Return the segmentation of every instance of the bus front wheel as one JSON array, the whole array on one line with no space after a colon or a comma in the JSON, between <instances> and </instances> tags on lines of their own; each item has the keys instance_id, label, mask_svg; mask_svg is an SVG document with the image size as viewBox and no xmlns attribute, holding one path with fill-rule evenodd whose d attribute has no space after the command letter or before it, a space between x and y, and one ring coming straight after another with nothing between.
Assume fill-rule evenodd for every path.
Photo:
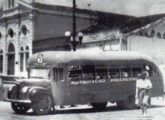
<instances>
[{"instance_id":1,"label":"bus front wheel","mask_svg":"<svg viewBox=\"0 0 165 120\"><path fill-rule=\"evenodd\" d=\"M15 113L19 114L23 114L27 112L30 108L30 106L26 104L14 102L12 102L11 105L12 109L16 112Z\"/></svg>"},{"instance_id":2,"label":"bus front wheel","mask_svg":"<svg viewBox=\"0 0 165 120\"><path fill-rule=\"evenodd\" d=\"M102 110L106 108L107 102L103 102L105 103L91 103L91 104L93 108L93 109L98 110Z\"/></svg>"},{"instance_id":3,"label":"bus front wheel","mask_svg":"<svg viewBox=\"0 0 165 120\"><path fill-rule=\"evenodd\" d=\"M52 101L49 95L47 95L41 94L43 95L39 94L41 95L37 95L33 98L32 103L32 108L34 113L39 115L48 114L50 111L51 113Z\"/></svg>"}]
</instances>

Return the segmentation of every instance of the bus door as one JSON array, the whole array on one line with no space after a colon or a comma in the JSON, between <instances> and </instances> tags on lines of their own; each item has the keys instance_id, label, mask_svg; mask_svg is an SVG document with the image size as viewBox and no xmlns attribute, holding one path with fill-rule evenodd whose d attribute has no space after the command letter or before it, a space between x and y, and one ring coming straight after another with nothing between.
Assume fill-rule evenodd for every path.
<instances>
[{"instance_id":1,"label":"bus door","mask_svg":"<svg viewBox=\"0 0 165 120\"><path fill-rule=\"evenodd\" d=\"M64 73L64 69L62 68L53 68L52 71L52 79L51 77L52 81L51 83L52 87L52 91L54 98L56 106L57 105L61 105L65 104L66 97L67 91L67 84L65 80Z\"/></svg>"}]
</instances>

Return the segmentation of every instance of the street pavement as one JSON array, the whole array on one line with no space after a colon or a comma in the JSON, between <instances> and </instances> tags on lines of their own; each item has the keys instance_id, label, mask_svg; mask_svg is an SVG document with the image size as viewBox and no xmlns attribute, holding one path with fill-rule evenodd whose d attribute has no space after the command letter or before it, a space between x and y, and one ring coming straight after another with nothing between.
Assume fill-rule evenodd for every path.
<instances>
[{"instance_id":1,"label":"street pavement","mask_svg":"<svg viewBox=\"0 0 165 120\"><path fill-rule=\"evenodd\" d=\"M143 116L140 109L128 110L120 109L116 107L116 104L108 104L108 106L105 110L101 111L94 111L90 106L84 105L79 105L70 109L70 107L66 106L66 108L57 111L47 115L34 115L32 111L33 110L29 110L27 114L22 115L18 115L14 113L10 106L10 103L6 102L0 102L0 120L165 120L165 100L162 99L164 98L152 98L152 107L149 108L146 116Z\"/></svg>"}]
</instances>

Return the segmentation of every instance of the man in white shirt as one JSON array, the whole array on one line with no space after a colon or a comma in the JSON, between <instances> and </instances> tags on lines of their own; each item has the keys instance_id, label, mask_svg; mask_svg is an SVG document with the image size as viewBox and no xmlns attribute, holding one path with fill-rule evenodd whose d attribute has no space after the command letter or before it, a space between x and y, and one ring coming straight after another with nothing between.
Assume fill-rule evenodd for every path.
<instances>
[{"instance_id":1,"label":"man in white shirt","mask_svg":"<svg viewBox=\"0 0 165 120\"><path fill-rule=\"evenodd\" d=\"M142 109L142 113L145 114L146 114L147 110L148 103L150 95L150 89L152 88L152 84L148 77L149 77L148 72L146 71L142 73L142 76L140 80L139 78L136 82L136 99L138 99L138 107L139 105Z\"/></svg>"}]
</instances>

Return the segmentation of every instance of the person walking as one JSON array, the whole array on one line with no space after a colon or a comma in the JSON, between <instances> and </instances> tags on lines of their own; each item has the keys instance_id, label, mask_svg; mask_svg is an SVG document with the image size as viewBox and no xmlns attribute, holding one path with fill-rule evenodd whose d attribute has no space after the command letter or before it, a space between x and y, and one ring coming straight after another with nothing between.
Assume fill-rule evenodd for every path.
<instances>
[{"instance_id":1,"label":"person walking","mask_svg":"<svg viewBox=\"0 0 165 120\"><path fill-rule=\"evenodd\" d=\"M138 79L136 82L136 99L138 99L138 106L140 106L142 110L142 114L144 115L147 114L147 107L149 106L150 90L152 88L152 84L149 78L149 75L147 71L144 71L141 76L141 79Z\"/></svg>"}]
</instances>

